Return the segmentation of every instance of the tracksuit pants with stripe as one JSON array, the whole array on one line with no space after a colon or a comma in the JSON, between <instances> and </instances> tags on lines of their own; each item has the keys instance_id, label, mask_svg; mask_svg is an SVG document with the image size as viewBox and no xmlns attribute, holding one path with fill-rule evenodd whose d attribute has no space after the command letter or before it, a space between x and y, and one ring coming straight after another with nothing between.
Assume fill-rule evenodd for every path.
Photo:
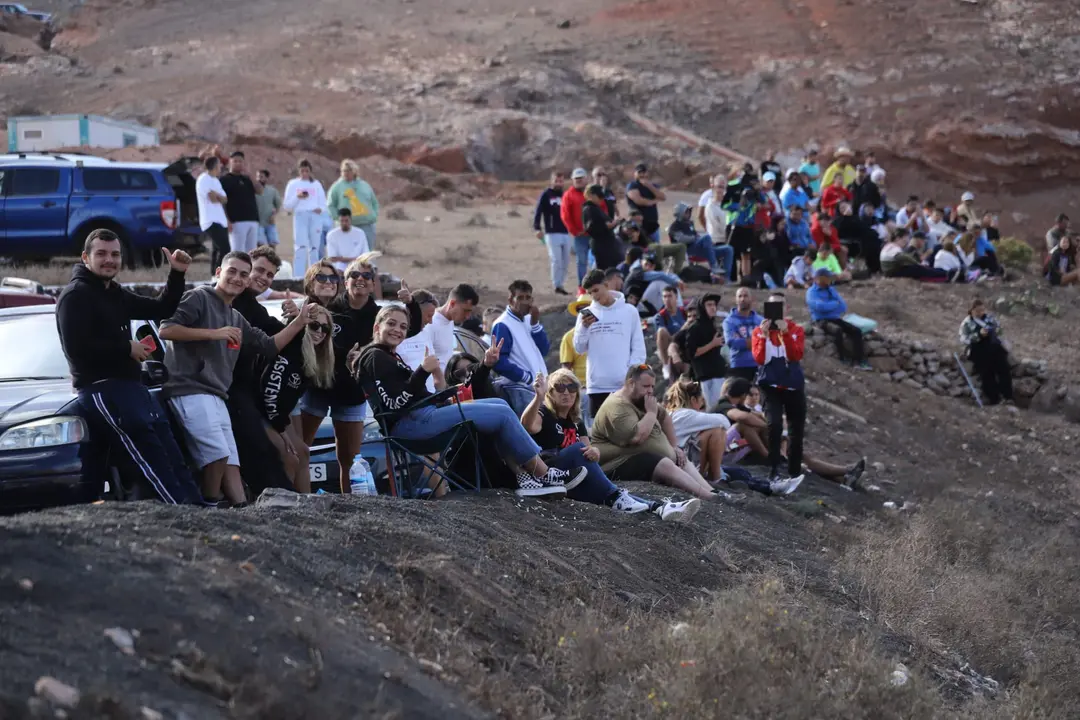
<instances>
[{"instance_id":1,"label":"tracksuit pants with stripe","mask_svg":"<svg viewBox=\"0 0 1080 720\"><path fill-rule=\"evenodd\" d=\"M78 391L79 403L96 441L108 443L117 468L126 476L143 478L163 501L170 504L200 503L201 495L174 437L163 407L154 399L142 383L128 380L103 380Z\"/></svg>"}]
</instances>

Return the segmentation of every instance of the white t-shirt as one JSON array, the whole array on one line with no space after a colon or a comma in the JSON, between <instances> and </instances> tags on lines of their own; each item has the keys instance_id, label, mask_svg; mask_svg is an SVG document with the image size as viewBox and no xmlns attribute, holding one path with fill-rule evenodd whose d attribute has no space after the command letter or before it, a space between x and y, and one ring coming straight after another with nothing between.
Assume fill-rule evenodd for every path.
<instances>
[{"instance_id":1,"label":"white t-shirt","mask_svg":"<svg viewBox=\"0 0 1080 720\"><path fill-rule=\"evenodd\" d=\"M353 226L348 232L342 231L340 227L336 227L328 232L326 240L326 258L346 257L354 259L370 250L365 231ZM343 272L349 266L347 262L335 261L334 267Z\"/></svg>"},{"instance_id":2,"label":"white t-shirt","mask_svg":"<svg viewBox=\"0 0 1080 720\"><path fill-rule=\"evenodd\" d=\"M396 352L408 366L414 370L420 366L427 351L439 358L440 366L445 368L454 353L455 336L454 331L454 323L439 312L435 312L430 323L422 328L418 334L400 343ZM435 393L433 377L428 377L427 387L430 392Z\"/></svg>"},{"instance_id":3,"label":"white t-shirt","mask_svg":"<svg viewBox=\"0 0 1080 720\"><path fill-rule=\"evenodd\" d=\"M720 202L709 202L705 207L706 230L714 244L727 244L726 228L727 224L727 211L724 210Z\"/></svg>"},{"instance_id":4,"label":"white t-shirt","mask_svg":"<svg viewBox=\"0 0 1080 720\"><path fill-rule=\"evenodd\" d=\"M707 207L710 202L712 201L714 194L713 190L710 188L703 192L700 197L698 203L698 207Z\"/></svg>"},{"instance_id":5,"label":"white t-shirt","mask_svg":"<svg viewBox=\"0 0 1080 720\"><path fill-rule=\"evenodd\" d=\"M223 204L210 201L209 193L213 191L222 195L226 194L219 179L208 172L202 172L196 182L196 193L200 227L204 232L213 224L218 224L224 228L228 228L228 221Z\"/></svg>"},{"instance_id":6,"label":"white t-shirt","mask_svg":"<svg viewBox=\"0 0 1080 720\"><path fill-rule=\"evenodd\" d=\"M935 256L934 263L934 268L949 271L962 269L963 265L959 257L950 252L941 249Z\"/></svg>"}]
</instances>

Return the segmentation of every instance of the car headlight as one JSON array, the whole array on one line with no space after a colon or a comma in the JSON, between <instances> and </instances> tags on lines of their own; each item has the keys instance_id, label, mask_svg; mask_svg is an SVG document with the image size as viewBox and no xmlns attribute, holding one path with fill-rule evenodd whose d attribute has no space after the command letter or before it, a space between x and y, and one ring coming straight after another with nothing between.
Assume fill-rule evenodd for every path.
<instances>
[{"instance_id":1,"label":"car headlight","mask_svg":"<svg viewBox=\"0 0 1080 720\"><path fill-rule=\"evenodd\" d=\"M23 450L58 446L82 442L88 435L85 420L76 416L57 416L34 421L10 428L0 436L0 450Z\"/></svg>"}]
</instances>

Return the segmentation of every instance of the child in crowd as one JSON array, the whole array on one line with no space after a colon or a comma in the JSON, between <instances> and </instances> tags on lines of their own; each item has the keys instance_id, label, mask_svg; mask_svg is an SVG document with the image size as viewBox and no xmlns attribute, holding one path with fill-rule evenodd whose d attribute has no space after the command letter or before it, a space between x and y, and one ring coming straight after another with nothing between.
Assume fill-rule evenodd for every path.
<instances>
[{"instance_id":1,"label":"child in crowd","mask_svg":"<svg viewBox=\"0 0 1080 720\"><path fill-rule=\"evenodd\" d=\"M839 283L850 281L852 276L850 272L841 269L840 263L830 243L824 243L818 248L816 258L812 263L812 270L816 271L821 268L828 269L832 275L834 282Z\"/></svg>"}]
</instances>

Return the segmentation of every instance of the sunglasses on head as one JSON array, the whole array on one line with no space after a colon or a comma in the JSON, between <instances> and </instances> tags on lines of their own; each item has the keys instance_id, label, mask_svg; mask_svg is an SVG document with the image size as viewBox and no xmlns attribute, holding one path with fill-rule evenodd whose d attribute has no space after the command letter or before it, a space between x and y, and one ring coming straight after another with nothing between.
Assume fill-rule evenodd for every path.
<instances>
[{"instance_id":1,"label":"sunglasses on head","mask_svg":"<svg viewBox=\"0 0 1080 720\"><path fill-rule=\"evenodd\" d=\"M560 383L552 386L555 391L559 393L566 393L577 392L578 388L577 384L569 383Z\"/></svg>"},{"instance_id":2,"label":"sunglasses on head","mask_svg":"<svg viewBox=\"0 0 1080 720\"><path fill-rule=\"evenodd\" d=\"M307 323L307 328L312 331L321 331L324 333L329 334L331 330L331 326L328 324L321 323L314 321Z\"/></svg>"},{"instance_id":3,"label":"sunglasses on head","mask_svg":"<svg viewBox=\"0 0 1080 720\"><path fill-rule=\"evenodd\" d=\"M373 272L367 271L351 271L348 275L350 279L355 280L359 279L372 280L375 276Z\"/></svg>"},{"instance_id":4,"label":"sunglasses on head","mask_svg":"<svg viewBox=\"0 0 1080 720\"><path fill-rule=\"evenodd\" d=\"M315 281L326 284L338 284L340 281L339 277L335 274L320 273L315 275Z\"/></svg>"}]
</instances>

